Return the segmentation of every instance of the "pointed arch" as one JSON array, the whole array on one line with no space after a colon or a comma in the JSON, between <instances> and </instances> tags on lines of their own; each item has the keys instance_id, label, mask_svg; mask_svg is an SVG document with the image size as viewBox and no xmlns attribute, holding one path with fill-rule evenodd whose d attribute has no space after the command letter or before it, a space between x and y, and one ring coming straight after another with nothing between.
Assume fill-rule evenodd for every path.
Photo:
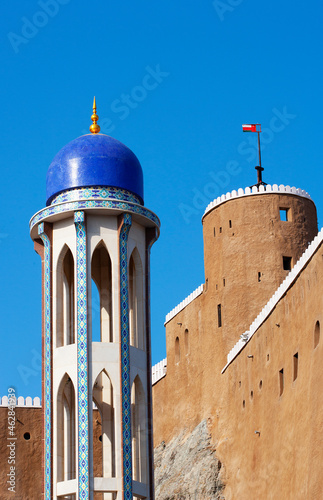
<instances>
[{"instance_id":1,"label":"pointed arch","mask_svg":"<svg viewBox=\"0 0 323 500\"><path fill-rule=\"evenodd\" d=\"M137 375L132 385L131 396L131 407L132 439L132 451L133 473L133 480L139 481L145 483L147 482L147 432L146 409L145 395L142 383L139 376Z\"/></svg>"},{"instance_id":2,"label":"pointed arch","mask_svg":"<svg viewBox=\"0 0 323 500\"><path fill-rule=\"evenodd\" d=\"M57 262L56 275L56 284L57 288L56 293L56 306L57 312L56 316L57 320L56 327L56 347L58 347L75 343L75 267L73 255L67 244L65 244L61 251Z\"/></svg>"},{"instance_id":3,"label":"pointed arch","mask_svg":"<svg viewBox=\"0 0 323 500\"><path fill-rule=\"evenodd\" d=\"M73 382L66 372L60 383L57 395L57 482L64 481L76 478L76 445L75 422L75 392Z\"/></svg>"},{"instance_id":4,"label":"pointed arch","mask_svg":"<svg viewBox=\"0 0 323 500\"><path fill-rule=\"evenodd\" d=\"M130 345L131 345L140 349L145 349L144 328L144 312L143 308L144 304L143 287L143 266L137 248L134 248L129 261L129 319Z\"/></svg>"},{"instance_id":5,"label":"pointed arch","mask_svg":"<svg viewBox=\"0 0 323 500\"><path fill-rule=\"evenodd\" d=\"M100 339L101 342L113 342L112 313L112 269L110 255L102 239L96 247L92 255L91 266L92 287L94 283L97 288L99 300L99 304L92 303L92 333L95 329L95 320L99 318L98 325L99 323Z\"/></svg>"},{"instance_id":6,"label":"pointed arch","mask_svg":"<svg viewBox=\"0 0 323 500\"><path fill-rule=\"evenodd\" d=\"M101 470L97 470L101 477L115 477L116 473L115 440L115 411L113 386L110 377L105 369L100 372L95 381L93 387L93 401L96 405L99 412L99 416L97 424L101 426L101 448L98 452L102 458L101 462L102 466Z\"/></svg>"},{"instance_id":7,"label":"pointed arch","mask_svg":"<svg viewBox=\"0 0 323 500\"><path fill-rule=\"evenodd\" d=\"M93 477L102 477L103 473L103 469L102 464L103 464L102 445L102 416L100 407L98 407L93 398Z\"/></svg>"}]
</instances>

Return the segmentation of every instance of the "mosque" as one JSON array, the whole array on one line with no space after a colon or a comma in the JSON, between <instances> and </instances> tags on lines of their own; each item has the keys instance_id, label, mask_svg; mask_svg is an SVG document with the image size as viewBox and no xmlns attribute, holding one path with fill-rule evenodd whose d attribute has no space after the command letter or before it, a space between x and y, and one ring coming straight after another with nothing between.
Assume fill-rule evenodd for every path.
<instances>
[{"instance_id":1,"label":"mosque","mask_svg":"<svg viewBox=\"0 0 323 500\"><path fill-rule=\"evenodd\" d=\"M323 460L323 375L321 326L323 305L323 231L318 233L315 204L304 190L282 185L266 185L260 178L255 186L225 194L210 203L202 217L204 246L205 281L165 317L167 358L151 368L150 323L150 249L159 236L160 219L144 205L142 168L134 153L117 140L100 133L94 100L91 132L74 140L60 150L47 170L47 205L30 219L30 234L42 265L42 346L43 351L42 398L0 398L1 498L22 500L59 499L130 500L202 499L249 500L322 498L323 482L321 467ZM99 338L95 337L93 329L92 287L96 287L100 303ZM7 441L8 414L15 418L15 434ZM14 451L9 465L10 445Z\"/></svg>"}]
</instances>

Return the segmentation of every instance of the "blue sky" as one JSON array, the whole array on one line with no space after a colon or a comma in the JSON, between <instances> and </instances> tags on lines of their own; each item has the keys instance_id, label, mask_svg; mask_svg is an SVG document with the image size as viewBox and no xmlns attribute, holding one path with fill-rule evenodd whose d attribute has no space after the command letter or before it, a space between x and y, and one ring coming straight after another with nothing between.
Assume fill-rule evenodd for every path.
<instances>
[{"instance_id":1,"label":"blue sky","mask_svg":"<svg viewBox=\"0 0 323 500\"><path fill-rule=\"evenodd\" d=\"M40 362L41 342L41 263L29 235L28 223L31 216L45 205L45 183L47 168L55 155L66 143L88 131L93 95L96 95L101 130L123 142L135 152L144 168L145 204L161 218L161 237L152 249L151 270L153 364L165 357L164 316L204 281L202 228L201 219L206 205L215 197L228 191L253 184L256 179L255 134L242 134L241 123L261 123L264 130L262 155L265 182L299 187L308 191L317 205L320 226L323 204L321 200L322 178L321 139L322 99L322 3L316 0L309 3L247 0L218 0L149 2L145 0L92 2L82 0L2 1L0 21L2 78L0 82L2 119L0 222L1 332L0 395L5 395L9 386L15 387L19 396L41 396Z\"/></svg>"}]
</instances>

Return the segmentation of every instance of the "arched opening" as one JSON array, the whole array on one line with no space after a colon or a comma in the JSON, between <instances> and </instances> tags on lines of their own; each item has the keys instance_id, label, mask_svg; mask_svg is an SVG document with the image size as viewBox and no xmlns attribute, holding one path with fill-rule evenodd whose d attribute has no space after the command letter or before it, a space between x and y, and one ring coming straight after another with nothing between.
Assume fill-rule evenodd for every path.
<instances>
[{"instance_id":1,"label":"arched opening","mask_svg":"<svg viewBox=\"0 0 323 500\"><path fill-rule=\"evenodd\" d=\"M179 337L176 337L175 342L175 363L178 363L180 360L180 346Z\"/></svg>"},{"instance_id":2,"label":"arched opening","mask_svg":"<svg viewBox=\"0 0 323 500\"><path fill-rule=\"evenodd\" d=\"M65 245L61 252L57 266L57 291L56 295L57 299L57 310L56 347L72 344L75 342L75 303L74 286L75 282L74 275L74 259L71 251L67 245Z\"/></svg>"},{"instance_id":3,"label":"arched opening","mask_svg":"<svg viewBox=\"0 0 323 500\"><path fill-rule=\"evenodd\" d=\"M102 477L103 472L102 463L103 465L102 444L102 418L99 407L93 402L93 461L93 477Z\"/></svg>"},{"instance_id":4,"label":"arched opening","mask_svg":"<svg viewBox=\"0 0 323 500\"><path fill-rule=\"evenodd\" d=\"M96 248L93 254L91 266L92 288L92 340L99 338L101 342L113 342L112 323L112 287L111 264L111 260L108 252L103 242L101 241ZM95 291L94 282L97 289L97 292Z\"/></svg>"},{"instance_id":5,"label":"arched opening","mask_svg":"<svg viewBox=\"0 0 323 500\"><path fill-rule=\"evenodd\" d=\"M92 320L92 342L101 342L101 315L100 298L100 294L96 284L92 278L91 283L91 310L92 316L91 314Z\"/></svg>"},{"instance_id":6,"label":"arched opening","mask_svg":"<svg viewBox=\"0 0 323 500\"><path fill-rule=\"evenodd\" d=\"M140 349L145 349L144 335L143 312L143 270L141 260L137 249L135 248L132 253L129 263L129 320L130 344L131 345Z\"/></svg>"},{"instance_id":7,"label":"arched opening","mask_svg":"<svg viewBox=\"0 0 323 500\"><path fill-rule=\"evenodd\" d=\"M94 420L93 439L93 456L99 460L95 467L95 476L100 477L115 477L116 473L115 446L115 417L114 406L113 387L110 379L105 370L103 370L96 379L93 388L93 401L97 407L98 411Z\"/></svg>"},{"instance_id":8,"label":"arched opening","mask_svg":"<svg viewBox=\"0 0 323 500\"><path fill-rule=\"evenodd\" d=\"M314 348L316 348L319 343L320 339L320 323L318 320L315 325L314 334Z\"/></svg>"},{"instance_id":9,"label":"arched opening","mask_svg":"<svg viewBox=\"0 0 323 500\"><path fill-rule=\"evenodd\" d=\"M133 480L145 483L147 482L147 451L146 428L146 411L145 396L142 384L138 375L133 382L131 393L131 405L132 427L132 451L133 473Z\"/></svg>"},{"instance_id":10,"label":"arched opening","mask_svg":"<svg viewBox=\"0 0 323 500\"><path fill-rule=\"evenodd\" d=\"M76 478L76 463L75 456L76 452L75 429L75 392L73 383L66 373L59 387L57 398L57 482L64 481Z\"/></svg>"}]
</instances>

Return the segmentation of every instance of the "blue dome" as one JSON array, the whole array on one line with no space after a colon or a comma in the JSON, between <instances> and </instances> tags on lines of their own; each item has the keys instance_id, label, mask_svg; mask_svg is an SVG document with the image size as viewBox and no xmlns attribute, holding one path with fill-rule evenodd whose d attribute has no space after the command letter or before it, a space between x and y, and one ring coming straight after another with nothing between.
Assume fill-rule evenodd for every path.
<instances>
[{"instance_id":1,"label":"blue dome","mask_svg":"<svg viewBox=\"0 0 323 500\"><path fill-rule=\"evenodd\" d=\"M63 191L76 188L95 186L114 187L125 189L138 196L143 201L143 175L141 166L135 154L126 146L112 137L102 134L88 134L77 138L66 145L56 155L48 169L46 184L47 206L51 203L53 197Z\"/></svg>"}]
</instances>

